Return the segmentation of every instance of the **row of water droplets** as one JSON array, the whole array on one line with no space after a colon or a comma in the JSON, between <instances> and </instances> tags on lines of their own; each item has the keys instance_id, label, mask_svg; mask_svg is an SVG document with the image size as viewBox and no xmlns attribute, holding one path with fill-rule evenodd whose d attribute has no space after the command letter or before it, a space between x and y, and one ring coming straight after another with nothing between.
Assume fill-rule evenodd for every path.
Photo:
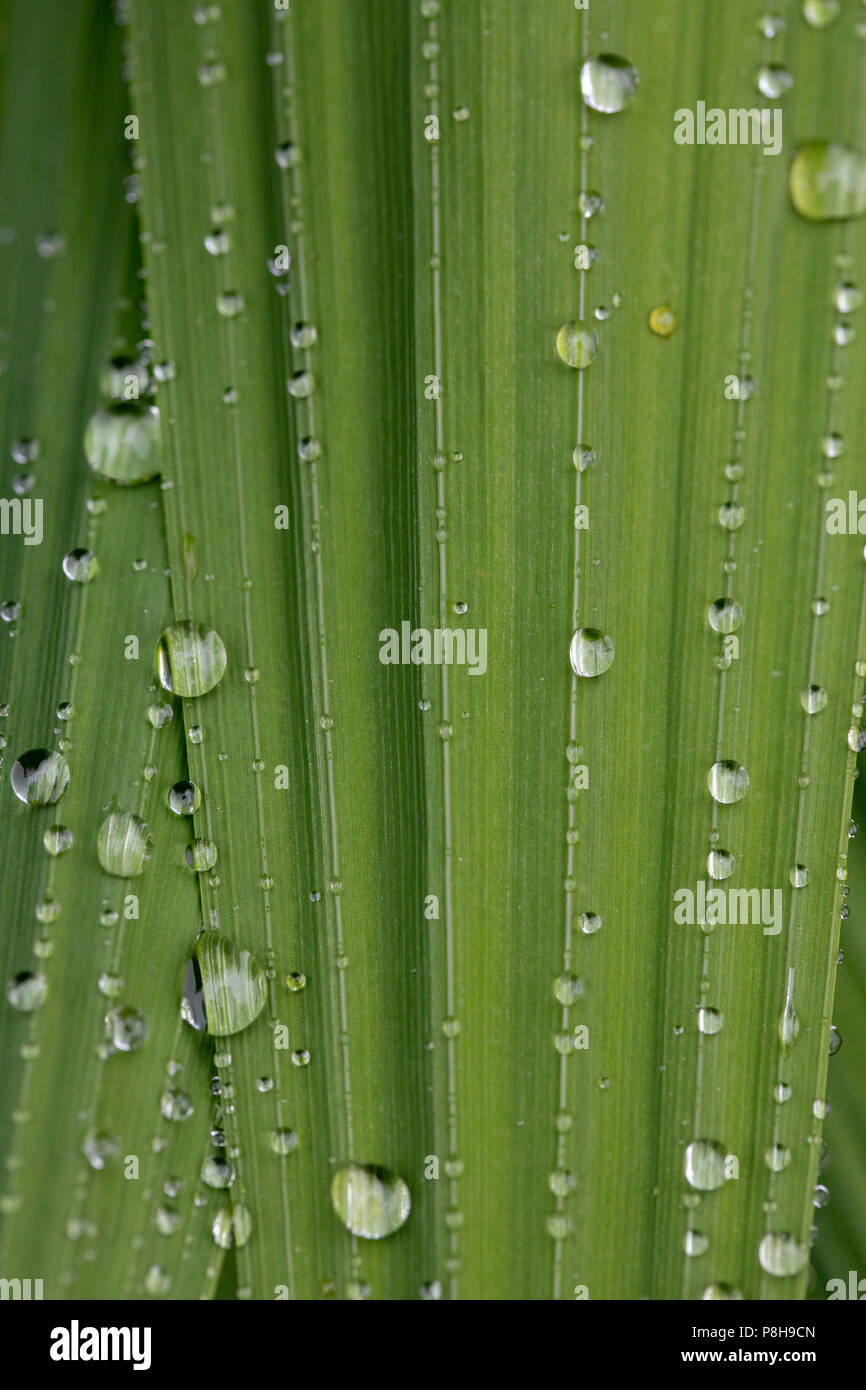
<instances>
[{"instance_id":1,"label":"row of water droplets","mask_svg":"<svg viewBox=\"0 0 866 1390\"><path fill-rule=\"evenodd\" d=\"M445 452L445 414L442 394L443 372L442 343L442 249L440 121L440 38L438 21L443 11L439 0L420 0L422 44L420 54L427 68L424 91L430 199L430 290L432 314L432 370L437 386L431 401L434 420L433 486L435 490L434 537L437 553L439 623L445 629L448 625L448 457ZM460 1234L463 1223L459 1184L464 1168L459 1152L458 1050L461 1027L456 1008L457 989L454 941L453 882L454 844L450 810L453 753L449 669L444 663L439 667L441 699L440 734L444 840L441 867L444 903L445 1017L442 1024L446 1050L447 1154L443 1168L448 1182L445 1218L448 1251L445 1263L449 1299L458 1299L461 1262ZM421 1288L422 1299L441 1298L443 1285L435 1279ZM453 114L460 122L469 117L467 109L459 106ZM422 699L422 710L430 707L426 694ZM461 601L454 610L464 613L466 606ZM459 463L462 454L451 456Z\"/></svg>"}]
</instances>

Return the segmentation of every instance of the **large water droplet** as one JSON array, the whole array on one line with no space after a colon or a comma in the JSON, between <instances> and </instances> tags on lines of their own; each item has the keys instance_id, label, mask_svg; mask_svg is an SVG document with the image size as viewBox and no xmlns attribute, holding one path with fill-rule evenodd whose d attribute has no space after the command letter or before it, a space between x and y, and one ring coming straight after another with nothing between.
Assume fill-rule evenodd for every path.
<instances>
[{"instance_id":1,"label":"large water droplet","mask_svg":"<svg viewBox=\"0 0 866 1390\"><path fill-rule=\"evenodd\" d=\"M68 764L62 754L43 749L33 749L23 754L13 765L10 778L12 788L19 800L33 806L43 806L56 803L62 796L68 785L70 776Z\"/></svg>"},{"instance_id":2,"label":"large water droplet","mask_svg":"<svg viewBox=\"0 0 866 1390\"><path fill-rule=\"evenodd\" d=\"M194 698L204 695L217 685L225 672L227 661L225 646L216 631L192 620L185 620L168 628L163 632L157 651L157 665L160 682L165 689L184 698Z\"/></svg>"},{"instance_id":3,"label":"large water droplet","mask_svg":"<svg viewBox=\"0 0 866 1390\"><path fill-rule=\"evenodd\" d=\"M221 932L210 930L199 938L194 954L187 967L183 985L182 1016L192 1027L219 1037L231 1035L248 1027L260 1014L265 1004L267 989L265 974L249 951L239 948Z\"/></svg>"},{"instance_id":4,"label":"large water droplet","mask_svg":"<svg viewBox=\"0 0 866 1390\"><path fill-rule=\"evenodd\" d=\"M758 1256L761 1266L768 1274L778 1277L788 1277L800 1273L806 1266L808 1259L808 1249L799 1243L793 1235L782 1232L773 1232L765 1235L759 1243Z\"/></svg>"},{"instance_id":5,"label":"large water droplet","mask_svg":"<svg viewBox=\"0 0 866 1390\"><path fill-rule=\"evenodd\" d=\"M611 54L602 54L585 62L581 69L580 77L581 91L584 101L591 109L604 114L620 113L634 98L639 84L639 72L627 59Z\"/></svg>"},{"instance_id":6,"label":"large water droplet","mask_svg":"<svg viewBox=\"0 0 866 1390\"><path fill-rule=\"evenodd\" d=\"M698 1140L691 1143L685 1148L684 1171L687 1182L693 1188L700 1191L711 1191L722 1187L726 1180L725 1164L726 1160L726 1150L716 1142L707 1140Z\"/></svg>"},{"instance_id":7,"label":"large water droplet","mask_svg":"<svg viewBox=\"0 0 866 1390\"><path fill-rule=\"evenodd\" d=\"M198 837L187 848L185 854L187 865L198 873L207 871L214 867L217 861L217 849L212 841Z\"/></svg>"},{"instance_id":8,"label":"large water droplet","mask_svg":"<svg viewBox=\"0 0 866 1390\"><path fill-rule=\"evenodd\" d=\"M233 1165L226 1159L214 1156L208 1156L202 1163L200 1175L202 1182L214 1189L225 1189L231 1186L235 1177L235 1171Z\"/></svg>"},{"instance_id":9,"label":"large water droplet","mask_svg":"<svg viewBox=\"0 0 866 1390\"><path fill-rule=\"evenodd\" d=\"M598 339L594 331L585 328L582 324L571 322L561 325L556 338L556 350L561 360L570 367L583 370L591 363L597 353Z\"/></svg>"},{"instance_id":10,"label":"large water droplet","mask_svg":"<svg viewBox=\"0 0 866 1390\"><path fill-rule=\"evenodd\" d=\"M815 221L837 220L861 216L866 210L866 157L855 148L824 140L815 140L807 143L799 149L792 163L789 178L790 193L794 207L802 217Z\"/></svg>"},{"instance_id":11,"label":"large water droplet","mask_svg":"<svg viewBox=\"0 0 866 1390\"><path fill-rule=\"evenodd\" d=\"M597 628L578 628L572 639L569 651L570 662L575 674L581 677L595 677L608 669L613 662L615 651L611 638Z\"/></svg>"},{"instance_id":12,"label":"large water droplet","mask_svg":"<svg viewBox=\"0 0 866 1390\"><path fill-rule=\"evenodd\" d=\"M146 823L134 814L127 812L111 812L103 822L97 835L97 852L100 864L105 872L117 877L128 878L140 875L148 862L153 841Z\"/></svg>"},{"instance_id":13,"label":"large water droplet","mask_svg":"<svg viewBox=\"0 0 866 1390\"><path fill-rule=\"evenodd\" d=\"M724 1025L724 1016L722 1012L713 1008L702 1006L698 1011L698 1027L700 1032L707 1035L712 1035L718 1033Z\"/></svg>"},{"instance_id":14,"label":"large water droplet","mask_svg":"<svg viewBox=\"0 0 866 1390\"><path fill-rule=\"evenodd\" d=\"M161 466L158 411L156 407L130 404L98 410L91 418L86 429L84 444L87 461L91 468L100 475L120 484L130 485L147 481L159 474Z\"/></svg>"},{"instance_id":15,"label":"large water droplet","mask_svg":"<svg viewBox=\"0 0 866 1390\"><path fill-rule=\"evenodd\" d=\"M398 1230L408 1218L411 1208L410 1190L402 1178L380 1166L349 1163L339 1168L331 1182L331 1197L335 1212L345 1227L354 1235L371 1240L381 1239Z\"/></svg>"},{"instance_id":16,"label":"large water droplet","mask_svg":"<svg viewBox=\"0 0 866 1390\"><path fill-rule=\"evenodd\" d=\"M747 771L742 765L730 760L724 760L714 763L708 774L708 788L713 799L721 804L733 804L743 799L749 788L749 776Z\"/></svg>"},{"instance_id":17,"label":"large water droplet","mask_svg":"<svg viewBox=\"0 0 866 1390\"><path fill-rule=\"evenodd\" d=\"M72 848L74 841L73 833L68 827L57 825L45 830L43 837L43 843L48 853L55 857L67 852Z\"/></svg>"}]
</instances>

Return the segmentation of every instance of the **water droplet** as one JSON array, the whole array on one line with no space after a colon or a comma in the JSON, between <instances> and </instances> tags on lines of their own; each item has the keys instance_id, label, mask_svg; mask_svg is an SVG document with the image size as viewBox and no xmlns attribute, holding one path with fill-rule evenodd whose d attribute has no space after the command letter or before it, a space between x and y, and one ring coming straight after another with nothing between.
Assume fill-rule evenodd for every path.
<instances>
[{"instance_id":1,"label":"water droplet","mask_svg":"<svg viewBox=\"0 0 866 1390\"><path fill-rule=\"evenodd\" d=\"M612 640L597 628L579 628L575 633L570 644L569 655L572 668L577 676L584 677L594 677L606 671L614 661L615 649Z\"/></svg>"},{"instance_id":2,"label":"water droplet","mask_svg":"<svg viewBox=\"0 0 866 1390\"><path fill-rule=\"evenodd\" d=\"M62 563L63 572L71 582L82 584L90 582L99 570L98 562L94 553L85 548L75 548L67 553L64 557Z\"/></svg>"},{"instance_id":3,"label":"water droplet","mask_svg":"<svg viewBox=\"0 0 866 1390\"><path fill-rule=\"evenodd\" d=\"M761 93L771 99L780 99L793 85L793 77L789 70L782 64L766 64L759 69L757 77L757 86Z\"/></svg>"},{"instance_id":4,"label":"water droplet","mask_svg":"<svg viewBox=\"0 0 866 1390\"><path fill-rule=\"evenodd\" d=\"M276 148L274 154L275 160L279 167L283 169L287 169L296 167L300 161L300 150L297 145L287 141Z\"/></svg>"},{"instance_id":5,"label":"water droplet","mask_svg":"<svg viewBox=\"0 0 866 1390\"><path fill-rule=\"evenodd\" d=\"M312 436L306 436L299 441L297 448L299 458L305 462L313 462L321 455L321 445L318 439Z\"/></svg>"},{"instance_id":6,"label":"water droplet","mask_svg":"<svg viewBox=\"0 0 866 1390\"><path fill-rule=\"evenodd\" d=\"M187 865L197 873L205 872L213 868L217 861L217 850L212 841L198 837L188 845L185 855Z\"/></svg>"},{"instance_id":7,"label":"water droplet","mask_svg":"<svg viewBox=\"0 0 866 1390\"><path fill-rule=\"evenodd\" d=\"M783 1171L789 1164L792 1156L790 1150L779 1144L774 1144L765 1151L764 1160L767 1167L772 1171L777 1173Z\"/></svg>"},{"instance_id":8,"label":"water droplet","mask_svg":"<svg viewBox=\"0 0 866 1390\"><path fill-rule=\"evenodd\" d=\"M743 618L743 610L740 604L733 600L725 598L719 598L708 607L708 621L712 629L717 632L726 635L737 631L741 625Z\"/></svg>"},{"instance_id":9,"label":"water droplet","mask_svg":"<svg viewBox=\"0 0 866 1390\"><path fill-rule=\"evenodd\" d=\"M300 971L290 973L286 979L286 984L289 989L294 992L300 992L305 988L307 983L306 976Z\"/></svg>"},{"instance_id":10,"label":"water droplet","mask_svg":"<svg viewBox=\"0 0 866 1390\"><path fill-rule=\"evenodd\" d=\"M716 1142L707 1140L698 1140L690 1143L685 1149L684 1170L686 1180L692 1188L701 1191L711 1191L722 1187L726 1180L725 1164L726 1160L726 1150Z\"/></svg>"},{"instance_id":11,"label":"water droplet","mask_svg":"<svg viewBox=\"0 0 866 1390\"><path fill-rule=\"evenodd\" d=\"M593 191L581 191L578 198L578 208L583 219L589 219L604 212L605 206L603 197L600 193ZM614 306L618 307L618 296L614 294L613 299Z\"/></svg>"},{"instance_id":12,"label":"water droplet","mask_svg":"<svg viewBox=\"0 0 866 1390\"><path fill-rule=\"evenodd\" d=\"M107 972L103 972L99 977L98 982L98 988L101 994L108 998L116 998L121 994L125 986L124 980L121 976Z\"/></svg>"},{"instance_id":13,"label":"water droplet","mask_svg":"<svg viewBox=\"0 0 866 1390\"><path fill-rule=\"evenodd\" d=\"M725 849L714 849L709 852L707 861L709 877L715 880L723 880L727 878L733 873L735 866L735 857Z\"/></svg>"},{"instance_id":14,"label":"water droplet","mask_svg":"<svg viewBox=\"0 0 866 1390\"><path fill-rule=\"evenodd\" d=\"M721 526L730 531L738 530L743 525L745 518L745 511L742 505L731 500L725 503L719 508L718 519Z\"/></svg>"},{"instance_id":15,"label":"water droplet","mask_svg":"<svg viewBox=\"0 0 866 1390\"><path fill-rule=\"evenodd\" d=\"M270 1136L270 1146L273 1152L279 1156L288 1156L297 1149L299 1140L295 1132L287 1128L273 1130Z\"/></svg>"},{"instance_id":16,"label":"water droplet","mask_svg":"<svg viewBox=\"0 0 866 1390\"><path fill-rule=\"evenodd\" d=\"M571 322L561 325L556 338L556 350L561 360L571 368L585 369L595 357L598 345L598 338L594 331L587 329L578 323Z\"/></svg>"},{"instance_id":17,"label":"water droplet","mask_svg":"<svg viewBox=\"0 0 866 1390\"><path fill-rule=\"evenodd\" d=\"M579 445L574 449L572 457L574 465L581 473L592 465L596 459L595 451L590 447L583 445Z\"/></svg>"},{"instance_id":18,"label":"water droplet","mask_svg":"<svg viewBox=\"0 0 866 1390\"><path fill-rule=\"evenodd\" d=\"M199 65L197 72L199 82L202 86L209 87L223 82L226 77L226 70L224 64L218 61L211 61Z\"/></svg>"},{"instance_id":19,"label":"water droplet","mask_svg":"<svg viewBox=\"0 0 866 1390\"><path fill-rule=\"evenodd\" d=\"M845 145L824 140L815 140L807 143L799 149L792 163L789 176L790 193L795 210L806 219L816 221L835 220L861 216L866 210L866 158L861 152Z\"/></svg>"},{"instance_id":20,"label":"water droplet","mask_svg":"<svg viewBox=\"0 0 866 1390\"><path fill-rule=\"evenodd\" d=\"M294 399L303 399L309 397L313 390L314 382L312 373L305 371L297 371L288 381L287 385L289 393Z\"/></svg>"},{"instance_id":21,"label":"water droplet","mask_svg":"<svg viewBox=\"0 0 866 1390\"><path fill-rule=\"evenodd\" d=\"M820 1209L824 1207L829 1203L830 1197L829 1189L823 1184L817 1184L813 1192L812 1203L813 1206Z\"/></svg>"},{"instance_id":22,"label":"water droplet","mask_svg":"<svg viewBox=\"0 0 866 1390\"><path fill-rule=\"evenodd\" d=\"M569 1006L575 1003L583 992L583 982L578 978L572 975L563 974L555 980L553 990L555 998L564 1006Z\"/></svg>"},{"instance_id":23,"label":"water droplet","mask_svg":"<svg viewBox=\"0 0 866 1390\"><path fill-rule=\"evenodd\" d=\"M854 282L844 281L835 286L833 298L835 307L840 313L848 314L857 310L863 304L863 292Z\"/></svg>"},{"instance_id":24,"label":"water droplet","mask_svg":"<svg viewBox=\"0 0 866 1390\"><path fill-rule=\"evenodd\" d=\"M99 475L122 485L142 483L157 476L161 469L159 415L156 406L145 406L128 403L101 409L91 417L86 429L84 440L85 456L90 467Z\"/></svg>"},{"instance_id":25,"label":"water droplet","mask_svg":"<svg viewBox=\"0 0 866 1390\"><path fill-rule=\"evenodd\" d=\"M176 1087L169 1087L163 1092L160 1102L161 1115L168 1120L180 1122L190 1117L194 1112L194 1104L189 1095L181 1089Z\"/></svg>"},{"instance_id":26,"label":"water droplet","mask_svg":"<svg viewBox=\"0 0 866 1390\"><path fill-rule=\"evenodd\" d=\"M317 341L317 331L313 323L301 322L296 322L290 330L290 340L292 347L299 350L311 348Z\"/></svg>"},{"instance_id":27,"label":"water droplet","mask_svg":"<svg viewBox=\"0 0 866 1390\"><path fill-rule=\"evenodd\" d=\"M661 305L653 308L649 314L648 323L652 332L658 336L665 338L671 337L675 330L677 322L675 313L669 305Z\"/></svg>"},{"instance_id":28,"label":"water droplet","mask_svg":"<svg viewBox=\"0 0 866 1390\"><path fill-rule=\"evenodd\" d=\"M758 1249L758 1259L765 1272L776 1277L789 1277L800 1273L806 1266L808 1259L808 1249L799 1243L793 1235L783 1232L767 1233L761 1240Z\"/></svg>"},{"instance_id":29,"label":"water droplet","mask_svg":"<svg viewBox=\"0 0 866 1390\"><path fill-rule=\"evenodd\" d=\"M718 1033L724 1025L724 1014L713 1008L702 1006L698 1011L698 1028L701 1033L711 1035Z\"/></svg>"},{"instance_id":30,"label":"water droplet","mask_svg":"<svg viewBox=\"0 0 866 1390\"><path fill-rule=\"evenodd\" d=\"M10 624L19 618L21 610L21 604L14 600L8 600L0 604L0 620Z\"/></svg>"},{"instance_id":31,"label":"water droplet","mask_svg":"<svg viewBox=\"0 0 866 1390\"><path fill-rule=\"evenodd\" d=\"M260 1014L265 1004L267 988L264 972L249 952L239 948L221 932L211 930L203 934L197 942L195 952L187 967L184 979L181 1012L183 1019L197 1030L219 1037L228 1036L249 1027Z\"/></svg>"},{"instance_id":32,"label":"water droplet","mask_svg":"<svg viewBox=\"0 0 866 1390\"><path fill-rule=\"evenodd\" d=\"M783 1082L778 1082L774 1089L774 1097L777 1102L784 1103L791 1099L792 1089L790 1085Z\"/></svg>"},{"instance_id":33,"label":"water droplet","mask_svg":"<svg viewBox=\"0 0 866 1390\"><path fill-rule=\"evenodd\" d=\"M845 347L849 346L856 336L856 331L853 325L845 321L841 321L835 325L833 337L835 342L840 346Z\"/></svg>"},{"instance_id":34,"label":"water droplet","mask_svg":"<svg viewBox=\"0 0 866 1390\"><path fill-rule=\"evenodd\" d=\"M222 1249L229 1249L235 1246L242 1247L248 1242L252 1229L252 1219L248 1209L241 1204L230 1207L222 1207L214 1218L211 1229L214 1242Z\"/></svg>"},{"instance_id":35,"label":"water droplet","mask_svg":"<svg viewBox=\"0 0 866 1390\"><path fill-rule=\"evenodd\" d=\"M841 455L844 449L844 441L840 435L833 433L829 433L821 439L821 449L823 454L828 458L835 458Z\"/></svg>"},{"instance_id":36,"label":"water droplet","mask_svg":"<svg viewBox=\"0 0 866 1390\"><path fill-rule=\"evenodd\" d=\"M245 306L243 295L233 290L220 292L216 298L216 306L220 315L227 318L234 318L242 312Z\"/></svg>"},{"instance_id":37,"label":"water droplet","mask_svg":"<svg viewBox=\"0 0 866 1390\"><path fill-rule=\"evenodd\" d=\"M112 812L103 822L97 835L97 852L100 864L106 873L117 877L128 878L140 875L148 862L153 841L146 823L134 814L127 812Z\"/></svg>"},{"instance_id":38,"label":"water droplet","mask_svg":"<svg viewBox=\"0 0 866 1390\"><path fill-rule=\"evenodd\" d=\"M193 815L199 808L201 799L199 789L195 783L188 781L183 781L175 784L170 790L168 795L169 805L172 811L179 815Z\"/></svg>"},{"instance_id":39,"label":"water droplet","mask_svg":"<svg viewBox=\"0 0 866 1390\"><path fill-rule=\"evenodd\" d=\"M814 684L807 686L801 693L800 700L805 713L814 714L823 710L827 704L827 692L823 687Z\"/></svg>"},{"instance_id":40,"label":"water droplet","mask_svg":"<svg viewBox=\"0 0 866 1390\"><path fill-rule=\"evenodd\" d=\"M291 1059L293 1064L298 1067L304 1067L310 1064L311 1055L308 1049L297 1049L291 1053Z\"/></svg>"},{"instance_id":41,"label":"water droplet","mask_svg":"<svg viewBox=\"0 0 866 1390\"><path fill-rule=\"evenodd\" d=\"M380 1166L349 1163L337 1169L331 1184L331 1198L336 1215L351 1234L365 1239L376 1240L386 1237L402 1227L410 1214L411 1198L408 1186L401 1177Z\"/></svg>"},{"instance_id":42,"label":"water droplet","mask_svg":"<svg viewBox=\"0 0 866 1390\"><path fill-rule=\"evenodd\" d=\"M114 1049L126 1052L135 1050L142 1046L147 1036L148 1026L142 1011L130 1006L118 1006L110 1011L105 1017L106 1035Z\"/></svg>"},{"instance_id":43,"label":"water droplet","mask_svg":"<svg viewBox=\"0 0 866 1390\"><path fill-rule=\"evenodd\" d=\"M835 1025L831 1025L829 1040L829 1055L833 1056L840 1050L843 1040L841 1035Z\"/></svg>"},{"instance_id":44,"label":"water droplet","mask_svg":"<svg viewBox=\"0 0 866 1390\"><path fill-rule=\"evenodd\" d=\"M152 726L157 729L164 727L166 723L170 722L173 717L173 711L171 706L166 703L153 703L148 710L148 719Z\"/></svg>"},{"instance_id":45,"label":"water droplet","mask_svg":"<svg viewBox=\"0 0 866 1390\"><path fill-rule=\"evenodd\" d=\"M120 1153L120 1140L106 1131L89 1132L82 1146L82 1152L90 1165L95 1171L101 1171Z\"/></svg>"},{"instance_id":46,"label":"water droplet","mask_svg":"<svg viewBox=\"0 0 866 1390\"><path fill-rule=\"evenodd\" d=\"M813 599L811 606L812 611L815 616L824 616L829 609L829 602L821 596L818 596Z\"/></svg>"},{"instance_id":47,"label":"water droplet","mask_svg":"<svg viewBox=\"0 0 866 1390\"><path fill-rule=\"evenodd\" d=\"M594 934L599 931L602 925L602 919L600 915L594 912L585 912L580 915L579 922L582 933L587 935Z\"/></svg>"},{"instance_id":48,"label":"water droplet","mask_svg":"<svg viewBox=\"0 0 866 1390\"><path fill-rule=\"evenodd\" d=\"M708 774L708 788L713 799L720 804L732 804L738 802L744 798L749 788L749 776L747 771L742 765L730 760L723 760L713 764Z\"/></svg>"},{"instance_id":49,"label":"water droplet","mask_svg":"<svg viewBox=\"0 0 866 1390\"><path fill-rule=\"evenodd\" d=\"M581 91L584 101L591 109L604 114L620 113L634 98L639 84L638 70L624 58L611 54L603 54L586 62L581 66L580 79Z\"/></svg>"},{"instance_id":50,"label":"water droplet","mask_svg":"<svg viewBox=\"0 0 866 1390\"><path fill-rule=\"evenodd\" d=\"M38 440L33 438L19 438L12 442L10 453L14 462L22 465L35 462L38 458L40 453L40 445Z\"/></svg>"},{"instance_id":51,"label":"water droplet","mask_svg":"<svg viewBox=\"0 0 866 1390\"><path fill-rule=\"evenodd\" d=\"M40 972L23 971L17 974L7 982L6 993L7 999L13 1008L21 1012L34 1012L41 1007L47 992L47 978Z\"/></svg>"},{"instance_id":52,"label":"water droplet","mask_svg":"<svg viewBox=\"0 0 866 1390\"><path fill-rule=\"evenodd\" d=\"M15 795L23 802L32 806L43 806L57 803L68 786L70 775L68 764L62 754L42 749L33 749L23 754L14 764L11 770L10 782Z\"/></svg>"},{"instance_id":53,"label":"water droplet","mask_svg":"<svg viewBox=\"0 0 866 1390\"><path fill-rule=\"evenodd\" d=\"M690 1229L684 1234L683 1247L686 1256L695 1257L705 1254L709 1246L709 1241L706 1234Z\"/></svg>"},{"instance_id":54,"label":"water droplet","mask_svg":"<svg viewBox=\"0 0 866 1390\"><path fill-rule=\"evenodd\" d=\"M734 1289L730 1286L720 1283L714 1283L707 1286L704 1290L701 1296L702 1300L708 1301L739 1300L743 1300L743 1294L738 1290Z\"/></svg>"},{"instance_id":55,"label":"water droplet","mask_svg":"<svg viewBox=\"0 0 866 1390\"><path fill-rule=\"evenodd\" d=\"M803 16L809 25L817 29L824 29L831 25L839 16L841 7L840 0L804 0L803 7Z\"/></svg>"},{"instance_id":56,"label":"water droplet","mask_svg":"<svg viewBox=\"0 0 866 1390\"><path fill-rule=\"evenodd\" d=\"M204 238L204 245L209 254L217 256L228 254L230 247L230 240L228 232L224 228L216 227L209 232Z\"/></svg>"},{"instance_id":57,"label":"water droplet","mask_svg":"<svg viewBox=\"0 0 866 1390\"><path fill-rule=\"evenodd\" d=\"M74 837L72 831L66 826L56 825L46 829L43 835L43 844L48 853L56 857L69 851L73 847Z\"/></svg>"},{"instance_id":58,"label":"water droplet","mask_svg":"<svg viewBox=\"0 0 866 1390\"><path fill-rule=\"evenodd\" d=\"M235 1171L231 1162L221 1157L210 1155L203 1161L200 1173L201 1181L211 1188L219 1190L230 1188L235 1178Z\"/></svg>"},{"instance_id":59,"label":"water droplet","mask_svg":"<svg viewBox=\"0 0 866 1390\"><path fill-rule=\"evenodd\" d=\"M791 883L794 888L801 888L806 886L809 880L809 870L807 866L799 864L793 866L789 873L789 878Z\"/></svg>"},{"instance_id":60,"label":"water droplet","mask_svg":"<svg viewBox=\"0 0 866 1390\"><path fill-rule=\"evenodd\" d=\"M227 665L226 649L216 630L190 620L185 620L168 628L163 632L157 651L157 662L159 678L163 688L184 698L196 698L212 690L221 680Z\"/></svg>"}]
</instances>

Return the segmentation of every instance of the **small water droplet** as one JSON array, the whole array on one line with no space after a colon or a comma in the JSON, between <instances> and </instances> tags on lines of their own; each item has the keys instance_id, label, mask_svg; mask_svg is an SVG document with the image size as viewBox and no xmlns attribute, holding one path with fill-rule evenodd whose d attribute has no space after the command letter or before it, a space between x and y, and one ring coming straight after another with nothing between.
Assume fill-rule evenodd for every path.
<instances>
[{"instance_id":1,"label":"small water droplet","mask_svg":"<svg viewBox=\"0 0 866 1390\"><path fill-rule=\"evenodd\" d=\"M709 1240L706 1235L690 1228L684 1235L683 1248L686 1255L691 1257L695 1257L705 1254L709 1246Z\"/></svg>"},{"instance_id":2,"label":"small water droplet","mask_svg":"<svg viewBox=\"0 0 866 1390\"><path fill-rule=\"evenodd\" d=\"M727 635L738 630L743 620L743 609L739 603L733 600L725 598L719 598L710 605L707 614L710 627L718 633Z\"/></svg>"},{"instance_id":3,"label":"small water droplet","mask_svg":"<svg viewBox=\"0 0 866 1390\"><path fill-rule=\"evenodd\" d=\"M671 337L676 329L677 320L673 309L668 305L661 305L653 308L649 314L648 323L652 332L658 336L665 338Z\"/></svg>"},{"instance_id":4,"label":"small water droplet","mask_svg":"<svg viewBox=\"0 0 866 1390\"><path fill-rule=\"evenodd\" d=\"M726 1180L726 1151L720 1144L709 1140L692 1141L686 1148L684 1160L684 1172L687 1181L692 1188L701 1191L711 1191L722 1187Z\"/></svg>"},{"instance_id":5,"label":"small water droplet","mask_svg":"<svg viewBox=\"0 0 866 1390\"><path fill-rule=\"evenodd\" d=\"M98 562L94 553L86 548L75 548L65 555L62 562L63 573L72 582L82 584L90 582L99 570Z\"/></svg>"},{"instance_id":6,"label":"small water droplet","mask_svg":"<svg viewBox=\"0 0 866 1390\"><path fill-rule=\"evenodd\" d=\"M299 350L311 348L317 341L317 329L312 323L304 322L296 322L290 330L290 340L292 347Z\"/></svg>"},{"instance_id":7,"label":"small water droplet","mask_svg":"<svg viewBox=\"0 0 866 1390\"><path fill-rule=\"evenodd\" d=\"M724 1024L724 1014L713 1008L702 1006L698 1011L698 1027L700 1032L707 1035L713 1035L719 1032Z\"/></svg>"},{"instance_id":8,"label":"small water droplet","mask_svg":"<svg viewBox=\"0 0 866 1390\"><path fill-rule=\"evenodd\" d=\"M793 85L793 77L789 70L782 64L767 64L760 67L757 77L757 85L760 92L765 96L771 99L780 99Z\"/></svg>"},{"instance_id":9,"label":"small water droplet","mask_svg":"<svg viewBox=\"0 0 866 1390\"><path fill-rule=\"evenodd\" d=\"M288 1156L296 1150L299 1142L297 1134L289 1128L281 1128L271 1132L270 1139L270 1147L277 1156Z\"/></svg>"},{"instance_id":10,"label":"small water droplet","mask_svg":"<svg viewBox=\"0 0 866 1390\"><path fill-rule=\"evenodd\" d=\"M715 880L723 880L727 878L733 873L735 866L735 857L725 849L714 849L709 852L707 861L709 877Z\"/></svg>"},{"instance_id":11,"label":"small water droplet","mask_svg":"<svg viewBox=\"0 0 866 1390\"><path fill-rule=\"evenodd\" d=\"M217 849L212 841L202 838L197 838L188 845L185 852L186 864L197 873L205 872L213 868L217 861Z\"/></svg>"},{"instance_id":12,"label":"small water droplet","mask_svg":"<svg viewBox=\"0 0 866 1390\"><path fill-rule=\"evenodd\" d=\"M814 714L823 710L827 704L827 692L823 687L813 684L808 686L801 692L800 699L803 708L807 714Z\"/></svg>"},{"instance_id":13,"label":"small water droplet","mask_svg":"<svg viewBox=\"0 0 866 1390\"><path fill-rule=\"evenodd\" d=\"M125 1052L136 1050L142 1046L148 1034L148 1027L144 1014L139 1010L130 1006L118 1006L110 1011L105 1017L106 1036L114 1049Z\"/></svg>"},{"instance_id":14,"label":"small water droplet","mask_svg":"<svg viewBox=\"0 0 866 1390\"><path fill-rule=\"evenodd\" d=\"M18 1011L28 1013L37 1011L41 1007L47 992L47 979L41 972L24 971L17 974L7 982L6 995L9 1004Z\"/></svg>"},{"instance_id":15,"label":"small water droplet","mask_svg":"<svg viewBox=\"0 0 866 1390\"><path fill-rule=\"evenodd\" d=\"M72 832L67 826L55 825L45 830L43 837L43 844L48 853L56 857L69 851L73 847L74 837Z\"/></svg>"},{"instance_id":16,"label":"small water droplet","mask_svg":"<svg viewBox=\"0 0 866 1390\"><path fill-rule=\"evenodd\" d=\"M252 1231L252 1219L248 1209L242 1203L233 1206L221 1208L214 1218L211 1229L214 1242L222 1249L229 1249L234 1246L241 1247L247 1244Z\"/></svg>"}]
</instances>

